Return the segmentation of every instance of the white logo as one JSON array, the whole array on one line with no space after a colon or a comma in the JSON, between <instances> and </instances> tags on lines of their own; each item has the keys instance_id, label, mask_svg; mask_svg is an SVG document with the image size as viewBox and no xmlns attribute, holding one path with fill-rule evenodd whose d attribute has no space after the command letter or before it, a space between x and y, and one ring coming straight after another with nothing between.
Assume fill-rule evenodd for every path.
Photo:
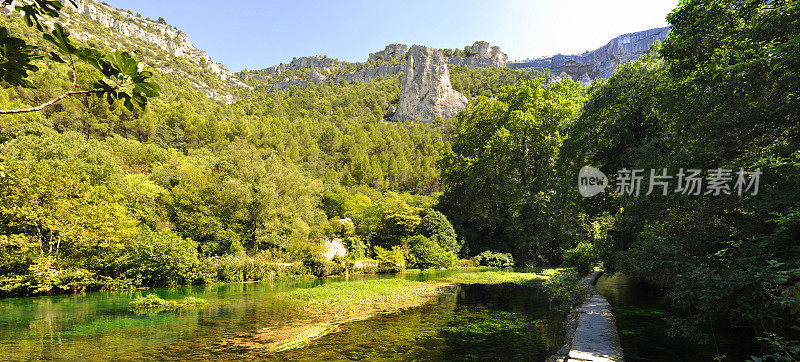
<instances>
[{"instance_id":1,"label":"white logo","mask_svg":"<svg viewBox=\"0 0 800 362\"><path fill-rule=\"evenodd\" d=\"M602 171L590 166L584 166L579 170L578 181L578 190L583 197L590 197L603 192L610 182L608 178Z\"/></svg>"}]
</instances>

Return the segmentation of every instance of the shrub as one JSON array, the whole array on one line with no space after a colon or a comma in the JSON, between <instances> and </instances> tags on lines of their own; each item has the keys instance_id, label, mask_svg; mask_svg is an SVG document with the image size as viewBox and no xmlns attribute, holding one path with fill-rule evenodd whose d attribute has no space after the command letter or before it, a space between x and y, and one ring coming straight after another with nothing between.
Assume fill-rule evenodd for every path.
<instances>
[{"instance_id":1,"label":"shrub","mask_svg":"<svg viewBox=\"0 0 800 362\"><path fill-rule=\"evenodd\" d=\"M128 246L126 256L121 263L125 268L124 277L131 279L135 285L152 287L191 284L200 278L200 263L198 259L197 245L193 240L182 238L173 232L155 232L143 227L139 236Z\"/></svg>"},{"instance_id":2,"label":"shrub","mask_svg":"<svg viewBox=\"0 0 800 362\"><path fill-rule=\"evenodd\" d=\"M454 228L443 213L433 210L429 210L421 220L417 230L418 233L433 240L446 250L450 252L454 255L458 255L461 250L463 245L462 241L457 240L456 234Z\"/></svg>"},{"instance_id":3,"label":"shrub","mask_svg":"<svg viewBox=\"0 0 800 362\"><path fill-rule=\"evenodd\" d=\"M514 265L514 263L512 255L508 253L500 253L489 251L484 251L473 258L478 264L482 266L499 267L510 267Z\"/></svg>"},{"instance_id":4,"label":"shrub","mask_svg":"<svg viewBox=\"0 0 800 362\"><path fill-rule=\"evenodd\" d=\"M543 290L547 293L550 300L554 305L555 309L565 314L570 312L575 308L581 305L586 298L590 295L590 289L588 284L584 283L580 283L582 276L577 272L569 270L565 271L560 271L552 275L542 283Z\"/></svg>"},{"instance_id":5,"label":"shrub","mask_svg":"<svg viewBox=\"0 0 800 362\"><path fill-rule=\"evenodd\" d=\"M333 219L329 222L332 228L334 233L338 236L344 236L353 234L355 231L355 226L350 218L345 218L343 219Z\"/></svg>"},{"instance_id":6,"label":"shrub","mask_svg":"<svg viewBox=\"0 0 800 362\"><path fill-rule=\"evenodd\" d=\"M581 242L575 247L566 251L565 250L562 267L568 267L575 268L580 274L589 274L593 269L593 267L598 258L598 256L593 244L586 242Z\"/></svg>"},{"instance_id":7,"label":"shrub","mask_svg":"<svg viewBox=\"0 0 800 362\"><path fill-rule=\"evenodd\" d=\"M361 238L357 236L345 236L342 240L343 244L347 251L349 256L354 259L360 259L365 258L366 246Z\"/></svg>"},{"instance_id":8,"label":"shrub","mask_svg":"<svg viewBox=\"0 0 800 362\"><path fill-rule=\"evenodd\" d=\"M453 263L455 259L453 253L442 248L439 244L432 240L421 235L417 235L406 240L409 246L409 263L412 268L417 268L421 269L430 268L443 268L450 267Z\"/></svg>"},{"instance_id":9,"label":"shrub","mask_svg":"<svg viewBox=\"0 0 800 362\"><path fill-rule=\"evenodd\" d=\"M49 257L39 257L34 260L27 273L23 274L8 274L0 276L0 297L10 296L40 294L51 294L69 292L97 291L103 289L122 289L132 287L127 280L118 280L97 274L86 269L71 267L62 269L57 267Z\"/></svg>"},{"instance_id":10,"label":"shrub","mask_svg":"<svg viewBox=\"0 0 800 362\"><path fill-rule=\"evenodd\" d=\"M378 263L378 273L386 273L397 272L405 270L406 262L402 249L398 246L393 247L391 250L387 250L377 246L374 249Z\"/></svg>"},{"instance_id":11,"label":"shrub","mask_svg":"<svg viewBox=\"0 0 800 362\"><path fill-rule=\"evenodd\" d=\"M264 252L251 256L242 254L238 255L228 255L211 257L207 261L209 271L218 282L233 283L251 281L259 281L290 276L309 275L309 271L302 263L282 263L275 259L270 253Z\"/></svg>"},{"instance_id":12,"label":"shrub","mask_svg":"<svg viewBox=\"0 0 800 362\"><path fill-rule=\"evenodd\" d=\"M479 263L473 259L458 259L455 264L456 266L466 268L478 267Z\"/></svg>"},{"instance_id":13,"label":"shrub","mask_svg":"<svg viewBox=\"0 0 800 362\"><path fill-rule=\"evenodd\" d=\"M344 275L349 270L345 259L335 256L332 261L323 260L312 256L308 256L303 259L303 264L312 275L319 277L324 277L334 275Z\"/></svg>"}]
</instances>

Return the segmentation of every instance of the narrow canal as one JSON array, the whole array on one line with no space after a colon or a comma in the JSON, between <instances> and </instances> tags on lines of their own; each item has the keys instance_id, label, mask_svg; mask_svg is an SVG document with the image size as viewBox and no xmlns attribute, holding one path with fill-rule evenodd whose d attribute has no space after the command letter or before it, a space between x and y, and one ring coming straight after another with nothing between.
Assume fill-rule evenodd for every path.
<instances>
[{"instance_id":1,"label":"narrow canal","mask_svg":"<svg viewBox=\"0 0 800 362\"><path fill-rule=\"evenodd\" d=\"M667 307L664 292L621 275L617 275L609 277L604 275L599 278L596 285L598 290L614 308L616 320L626 361L713 361L716 356L725 356L727 361L743 361L758 353L758 346L752 334L745 330L732 328L728 326L715 326L714 335L707 344L685 338L671 337L668 333L669 326L665 318L678 315Z\"/></svg>"}]
</instances>

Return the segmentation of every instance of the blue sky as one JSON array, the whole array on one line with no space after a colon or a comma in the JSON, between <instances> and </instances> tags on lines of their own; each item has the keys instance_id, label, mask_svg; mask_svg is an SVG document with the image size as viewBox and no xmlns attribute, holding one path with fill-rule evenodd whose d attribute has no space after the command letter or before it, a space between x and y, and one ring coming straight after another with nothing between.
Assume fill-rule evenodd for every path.
<instances>
[{"instance_id":1,"label":"blue sky","mask_svg":"<svg viewBox=\"0 0 800 362\"><path fill-rule=\"evenodd\" d=\"M282 62L287 63L295 56L324 55L346 61L364 61L370 52L381 50L389 43L419 44L443 48L462 48L480 39L501 47L511 61L559 53L566 54L580 53L598 48L614 37L622 34L666 25L665 16L678 5L678 0L586 0L532 1L511 0L375 1L312 1L230 0L226 1L196 0L105 0L109 4L122 9L128 9L154 19L162 16L171 24L187 32L193 43L232 70L264 68Z\"/></svg>"}]
</instances>

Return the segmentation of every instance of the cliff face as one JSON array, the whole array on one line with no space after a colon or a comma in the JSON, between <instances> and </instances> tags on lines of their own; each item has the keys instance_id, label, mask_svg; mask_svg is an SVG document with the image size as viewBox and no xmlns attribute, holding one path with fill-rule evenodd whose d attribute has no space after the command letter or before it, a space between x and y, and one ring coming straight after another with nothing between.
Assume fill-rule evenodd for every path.
<instances>
[{"instance_id":1,"label":"cliff face","mask_svg":"<svg viewBox=\"0 0 800 362\"><path fill-rule=\"evenodd\" d=\"M255 79L269 81L269 77L275 77L288 71L295 71L308 68L315 69L306 77L294 77L270 83L267 88L268 91L278 91L287 89L292 86L302 87L324 81L331 80L337 83L368 82L378 78L398 75L403 72L403 65L383 65L338 75L330 76L332 71L346 63L323 56L295 58L290 64L281 64L253 72L244 72L240 75L245 79ZM492 46L486 42L478 41L471 46L472 54L466 57L460 57L444 58L448 64L472 68L481 67L506 67L508 57L501 51L499 46ZM407 57L409 50L408 46L404 44L389 44L381 51L370 53L368 61L387 60L393 60Z\"/></svg>"},{"instance_id":2,"label":"cliff face","mask_svg":"<svg viewBox=\"0 0 800 362\"><path fill-rule=\"evenodd\" d=\"M130 13L123 11L93 0L75 0L75 13L83 14L103 27L112 28L122 35L135 38L165 51L172 56L185 58L198 66L203 66L224 80L232 78L232 73L221 64L216 62L205 52L196 48L189 39L186 33L172 26L137 17ZM92 38L93 34L81 33L76 33L75 36L81 38ZM72 7L71 1L61 0L66 5ZM76 20L70 13L71 22Z\"/></svg>"},{"instance_id":3,"label":"cliff face","mask_svg":"<svg viewBox=\"0 0 800 362\"><path fill-rule=\"evenodd\" d=\"M409 51L406 57L407 62L403 67L403 77L401 83L401 92L399 105L394 119L402 121L415 119L424 122L430 122L437 117L448 118L453 116L466 106L467 98L452 88L449 76L449 72L445 58L437 49L418 45L414 45Z\"/></svg>"},{"instance_id":4,"label":"cliff face","mask_svg":"<svg viewBox=\"0 0 800 362\"><path fill-rule=\"evenodd\" d=\"M559 55L528 61L508 64L509 68L521 69L549 70L551 74L557 75L563 72L568 74L572 79L579 79L586 84L597 78L609 78L620 64L635 60L648 51L653 43L666 39L670 27L664 27L637 32L622 35L613 39L606 45L596 50L580 55Z\"/></svg>"},{"instance_id":5,"label":"cliff face","mask_svg":"<svg viewBox=\"0 0 800 362\"><path fill-rule=\"evenodd\" d=\"M465 57L455 56L448 60L449 64L471 68L482 67L480 68L501 67L507 67L507 55L501 51L500 46L491 46L488 42L482 41L477 41L471 46L472 54Z\"/></svg>"},{"instance_id":6,"label":"cliff face","mask_svg":"<svg viewBox=\"0 0 800 362\"><path fill-rule=\"evenodd\" d=\"M184 32L170 25L139 17L130 12L121 10L94 0L60 0L65 6L58 21L66 28L75 39L92 40L105 44L115 50L142 50L141 57L144 62L161 71L174 74L189 79L196 88L200 89L210 98L227 103L233 102L234 98L226 89L235 86L251 88L239 80L221 64L216 62L205 52L195 47ZM15 0L10 6L0 7L0 14L10 14L16 6L31 0ZM176 67L173 58L181 58L189 62ZM205 74L198 77L191 74Z\"/></svg>"},{"instance_id":7,"label":"cliff face","mask_svg":"<svg viewBox=\"0 0 800 362\"><path fill-rule=\"evenodd\" d=\"M288 71L295 71L307 68L321 68L325 69L338 66L342 63L335 59L328 58L327 56L310 56L306 57L294 58L289 64L281 63L277 65L266 68L259 72L269 76L277 76ZM259 77L263 78L263 75L250 75L257 78Z\"/></svg>"},{"instance_id":8,"label":"cliff face","mask_svg":"<svg viewBox=\"0 0 800 362\"><path fill-rule=\"evenodd\" d=\"M369 54L368 61L374 61L379 59L383 59L388 60L403 57L408 50L408 46L404 44L391 44L386 46L384 50L377 52Z\"/></svg>"}]
</instances>

